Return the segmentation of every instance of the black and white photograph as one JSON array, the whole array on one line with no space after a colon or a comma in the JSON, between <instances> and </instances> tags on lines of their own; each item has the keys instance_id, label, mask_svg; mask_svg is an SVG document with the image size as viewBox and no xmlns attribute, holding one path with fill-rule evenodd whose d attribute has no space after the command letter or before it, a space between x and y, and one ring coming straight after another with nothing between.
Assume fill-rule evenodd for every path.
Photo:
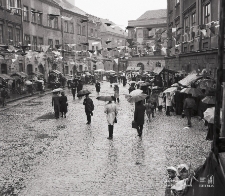
<instances>
[{"instance_id":1,"label":"black and white photograph","mask_svg":"<svg viewBox=\"0 0 225 196\"><path fill-rule=\"evenodd\" d=\"M0 196L225 196L225 0L89 0L0 0Z\"/></svg>"}]
</instances>

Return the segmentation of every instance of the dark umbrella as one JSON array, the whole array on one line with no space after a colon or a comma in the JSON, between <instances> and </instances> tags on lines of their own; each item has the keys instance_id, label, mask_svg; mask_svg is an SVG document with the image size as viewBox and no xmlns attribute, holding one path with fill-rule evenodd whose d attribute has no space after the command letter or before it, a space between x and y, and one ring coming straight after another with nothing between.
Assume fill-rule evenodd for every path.
<instances>
[{"instance_id":1,"label":"dark umbrella","mask_svg":"<svg viewBox=\"0 0 225 196\"><path fill-rule=\"evenodd\" d=\"M87 90L83 89L85 90L80 90L77 95L77 97L80 97L86 95L91 94L91 92Z\"/></svg>"},{"instance_id":2,"label":"dark umbrella","mask_svg":"<svg viewBox=\"0 0 225 196\"><path fill-rule=\"evenodd\" d=\"M114 101L115 99L115 97L113 96L100 96L95 99L98 99L100 101Z\"/></svg>"},{"instance_id":3,"label":"dark umbrella","mask_svg":"<svg viewBox=\"0 0 225 196\"><path fill-rule=\"evenodd\" d=\"M194 97L202 96L204 94L201 92L202 91L196 88L185 88L180 91L182 93L190 94Z\"/></svg>"},{"instance_id":4,"label":"dark umbrella","mask_svg":"<svg viewBox=\"0 0 225 196\"><path fill-rule=\"evenodd\" d=\"M206 96L203 100L202 98L202 102L208 104L215 104L215 96Z\"/></svg>"}]
</instances>

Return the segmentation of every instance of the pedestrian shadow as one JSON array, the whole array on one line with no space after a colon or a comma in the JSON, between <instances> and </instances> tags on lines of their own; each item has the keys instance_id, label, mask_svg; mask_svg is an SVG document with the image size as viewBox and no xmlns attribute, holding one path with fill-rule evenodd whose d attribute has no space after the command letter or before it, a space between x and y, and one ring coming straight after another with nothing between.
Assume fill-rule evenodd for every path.
<instances>
[{"instance_id":1,"label":"pedestrian shadow","mask_svg":"<svg viewBox=\"0 0 225 196\"><path fill-rule=\"evenodd\" d=\"M50 113L47 113L43 115L36 118L38 120L44 120L55 119L55 117L53 113L52 112L48 112Z\"/></svg>"}]
</instances>

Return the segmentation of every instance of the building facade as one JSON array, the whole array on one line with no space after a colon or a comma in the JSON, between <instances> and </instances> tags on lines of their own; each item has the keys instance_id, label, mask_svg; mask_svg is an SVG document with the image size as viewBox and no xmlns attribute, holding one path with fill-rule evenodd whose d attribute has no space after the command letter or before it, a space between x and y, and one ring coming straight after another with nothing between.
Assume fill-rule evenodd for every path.
<instances>
[{"instance_id":1,"label":"building facade","mask_svg":"<svg viewBox=\"0 0 225 196\"><path fill-rule=\"evenodd\" d=\"M0 0L0 45L8 45L8 50L1 47L0 48L0 74L10 74L20 69L22 72L24 63L23 61L23 57L20 55L18 55L17 61L11 60L16 58L14 53L10 53L9 51L14 50L14 46L18 46L22 41L22 17L21 4L21 0L10 1L6 0L2 0L1 2Z\"/></svg>"},{"instance_id":2,"label":"building facade","mask_svg":"<svg viewBox=\"0 0 225 196\"><path fill-rule=\"evenodd\" d=\"M129 47L128 51L131 57L129 60L129 65L128 69L132 70L134 66L135 67L140 67L141 70L148 71L153 71L156 66L160 66L165 67L165 62L164 57L166 53L167 37L166 29L167 25L167 9L162 9L160 10L153 10L147 11L141 16L136 20L128 21L128 39Z\"/></svg>"},{"instance_id":3,"label":"building facade","mask_svg":"<svg viewBox=\"0 0 225 196\"><path fill-rule=\"evenodd\" d=\"M180 71L181 70L187 73L195 71L200 71L206 69L212 77L216 77L216 70L218 62L217 56L218 50L219 17L219 12L221 0L216 1L212 0L188 0L184 1L178 0L167 0L168 12L168 41L167 56L165 59L167 68Z\"/></svg>"}]
</instances>

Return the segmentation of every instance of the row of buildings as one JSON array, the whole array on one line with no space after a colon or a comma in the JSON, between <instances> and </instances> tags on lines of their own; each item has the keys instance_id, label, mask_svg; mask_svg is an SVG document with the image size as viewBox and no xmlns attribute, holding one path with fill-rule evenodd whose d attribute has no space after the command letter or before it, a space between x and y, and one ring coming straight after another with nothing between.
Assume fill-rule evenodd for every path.
<instances>
[{"instance_id":1,"label":"row of buildings","mask_svg":"<svg viewBox=\"0 0 225 196\"><path fill-rule=\"evenodd\" d=\"M156 67L163 67L168 77L178 72L181 72L186 74L194 71L199 72L205 69L212 77L216 77L216 72L218 61L218 44L219 22L220 5L222 0L167 0L167 9L161 10L156 10L148 11L136 20L127 21L129 27L128 32L129 46L131 47L132 57L127 64L129 64L128 69L136 69L133 67L141 67L145 70L152 70L156 69L158 72L164 70Z\"/></svg>"},{"instance_id":2,"label":"row of buildings","mask_svg":"<svg viewBox=\"0 0 225 196\"><path fill-rule=\"evenodd\" d=\"M120 50L120 47L126 46L126 42L127 36L126 32L117 26L113 26L113 22L90 15L70 3L66 0L0 0L0 74L11 74L17 72L24 72L28 74L41 72L47 78L49 71L53 70L57 70L65 74L71 75L81 71L97 69L112 69L120 70L118 64L122 63L122 67L126 68L122 58L124 57L123 51Z\"/></svg>"}]
</instances>

